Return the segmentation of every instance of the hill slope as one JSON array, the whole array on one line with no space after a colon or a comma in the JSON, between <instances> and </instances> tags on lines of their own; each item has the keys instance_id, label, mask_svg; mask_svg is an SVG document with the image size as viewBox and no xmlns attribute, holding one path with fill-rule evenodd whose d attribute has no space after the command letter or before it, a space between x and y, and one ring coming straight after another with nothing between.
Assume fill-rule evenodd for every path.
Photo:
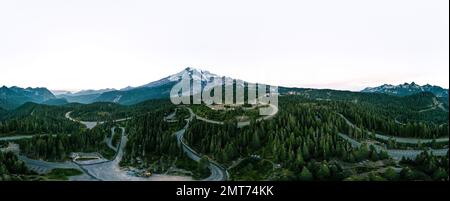
<instances>
[{"instance_id":1,"label":"hill slope","mask_svg":"<svg viewBox=\"0 0 450 201\"><path fill-rule=\"evenodd\" d=\"M55 97L48 89L44 88L29 88L11 87L9 88L5 86L4 86L0 88L0 107L1 107L5 109L13 109L27 102L30 102L41 103L48 100L56 98Z\"/></svg>"}]
</instances>

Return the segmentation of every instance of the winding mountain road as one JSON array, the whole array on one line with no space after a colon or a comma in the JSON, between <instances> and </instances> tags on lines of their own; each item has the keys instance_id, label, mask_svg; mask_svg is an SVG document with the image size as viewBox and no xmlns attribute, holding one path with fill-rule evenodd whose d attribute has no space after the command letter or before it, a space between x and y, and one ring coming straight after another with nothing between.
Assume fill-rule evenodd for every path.
<instances>
[{"instance_id":1,"label":"winding mountain road","mask_svg":"<svg viewBox=\"0 0 450 201\"><path fill-rule=\"evenodd\" d=\"M117 150L116 154L113 160L108 161L104 161L89 163L78 164L81 169L96 179L102 181L188 181L193 179L191 177L181 176L177 176L158 174L154 174L149 177L140 177L136 176L133 172L124 170L120 168L119 164L123 157L126 144L128 140L125 132L125 128L121 127L120 128L122 132L120 142L118 147L114 147L111 142L114 135L116 135L114 126L111 130L111 136L106 142L108 146L113 149ZM66 118L84 124L88 129L92 129L97 125L104 123L105 122L91 122L79 121L74 119L70 117L70 112L66 113ZM132 118L125 118L116 120L114 121L118 122L125 121Z\"/></svg>"},{"instance_id":2,"label":"winding mountain road","mask_svg":"<svg viewBox=\"0 0 450 201\"><path fill-rule=\"evenodd\" d=\"M428 108L417 111L420 113L429 111L434 110L438 108L445 112L449 112L448 111L444 106L443 103L437 100L436 97L433 97L432 101L433 101L432 105Z\"/></svg>"},{"instance_id":3,"label":"winding mountain road","mask_svg":"<svg viewBox=\"0 0 450 201\"><path fill-rule=\"evenodd\" d=\"M18 145L12 143L6 148L2 148L2 151L12 151L17 154L19 159L25 163L27 167L41 174L45 174L54 169L76 169L81 170L84 174L82 175L70 177L69 180L111 181L188 181L193 179L191 177L183 176L176 176L160 174L155 174L149 177L140 177L135 175L134 172L121 169L119 164L123 157L125 146L127 142L127 138L125 134L125 129L121 126L120 128L122 132L121 136L121 140L115 156L113 160L94 160L79 162L70 161L62 162L50 162L39 160L34 160L19 154L20 152ZM33 136L24 135L22 136L18 136L4 137L0 138L0 141L11 141L23 139L28 139ZM76 121L84 124L90 129L98 125L96 122L92 122ZM115 136L115 128L111 128L111 136ZM65 116L70 119L70 112ZM119 121L127 120L126 118Z\"/></svg>"},{"instance_id":4,"label":"winding mountain road","mask_svg":"<svg viewBox=\"0 0 450 201\"><path fill-rule=\"evenodd\" d=\"M118 148L112 144L112 140L114 139L115 134L114 129L116 128L111 128L111 135L110 137L105 139L105 141L108 147L114 151L117 152L118 150Z\"/></svg>"},{"instance_id":5,"label":"winding mountain road","mask_svg":"<svg viewBox=\"0 0 450 201\"><path fill-rule=\"evenodd\" d=\"M208 123L220 125L224 125L224 122L207 119L199 116L194 113L190 107L186 107L190 113L190 117L186 120L187 122L184 128L180 130L175 133L176 137L177 137L178 145L182 146L183 150L188 157L197 162L199 162L202 156L199 154L185 143L183 139L185 133L190 123L195 116L199 120ZM211 174L208 178L204 179L204 181L224 181L229 179L229 174L226 168L214 161L210 160L209 167ZM270 114L266 116L257 119L256 121L261 121L270 119L275 116L279 112L278 107L270 104L269 107L272 108ZM245 122L238 122L237 128L240 128L251 125L249 120Z\"/></svg>"},{"instance_id":6,"label":"winding mountain road","mask_svg":"<svg viewBox=\"0 0 450 201\"><path fill-rule=\"evenodd\" d=\"M155 174L149 177L142 177L136 176L133 172L122 169L119 164L123 157L124 153L124 149L128 140L125 133L125 128L120 127L121 131L122 131L120 145L119 143L118 151L115 156L113 160L109 161L101 162L97 163L87 164L80 165L80 167L90 175L101 181L186 181L193 180L189 177L183 176L176 176L159 174ZM111 129L112 133L114 136L115 128Z\"/></svg>"},{"instance_id":7,"label":"winding mountain road","mask_svg":"<svg viewBox=\"0 0 450 201\"><path fill-rule=\"evenodd\" d=\"M73 118L69 115L74 111L70 111L65 114L65 117L71 121L78 122L84 125L89 129L91 129L98 125L106 123L104 122L106 121L91 122L85 121L81 121ZM130 117L126 118L125 118L114 120L114 122L119 122L126 121L132 118Z\"/></svg>"},{"instance_id":8,"label":"winding mountain road","mask_svg":"<svg viewBox=\"0 0 450 201\"><path fill-rule=\"evenodd\" d=\"M25 139L30 139L35 135L18 135L16 136L0 137L0 141L11 141Z\"/></svg>"},{"instance_id":9,"label":"winding mountain road","mask_svg":"<svg viewBox=\"0 0 450 201\"><path fill-rule=\"evenodd\" d=\"M201 161L201 155L199 154L185 143L184 140L184 135L190 123L193 119L195 115L191 109L187 107L185 107L189 110L190 114L190 118L186 119L187 122L184 128L180 130L175 133L177 139L178 145L180 145L187 156L191 159L197 162ZM210 160L209 167L211 174L208 178L203 179L203 181L224 181L228 180L229 176L229 174L227 170L219 164L217 162Z\"/></svg>"},{"instance_id":10,"label":"winding mountain road","mask_svg":"<svg viewBox=\"0 0 450 201\"><path fill-rule=\"evenodd\" d=\"M271 110L270 114L260 118L256 119L257 122L265 120L268 120L274 117L279 111L278 107L271 104L269 104L269 106L271 109ZM208 123L220 125L224 125L226 123L222 121L211 120L200 116L193 113L193 114L196 118L197 119L205 122ZM242 128L250 125L251 121L245 121L243 122L238 122L237 125L238 128Z\"/></svg>"},{"instance_id":11,"label":"winding mountain road","mask_svg":"<svg viewBox=\"0 0 450 201\"><path fill-rule=\"evenodd\" d=\"M49 172L54 169L80 169L77 165L71 162L51 162L33 159L31 159L25 156L20 154L20 149L18 144L10 143L7 147L2 149L1 151L9 151L13 152L17 155L19 160L23 161L29 169L34 171L40 174L45 174ZM20 135L22 136L0 137L0 141L12 141L26 139L30 139L34 136L32 135ZM57 135L52 135L55 136Z\"/></svg>"},{"instance_id":12,"label":"winding mountain road","mask_svg":"<svg viewBox=\"0 0 450 201\"><path fill-rule=\"evenodd\" d=\"M412 144L426 143L430 143L434 141L437 142L448 142L449 140L449 138L448 137L433 139L428 139L401 137L392 136L388 135L384 135L376 133L375 132L375 136L377 139L386 140L386 141L392 139L399 143ZM361 129L359 128L345 117L345 116L339 113L337 113L340 117L344 119L347 124L353 128L354 128L361 131Z\"/></svg>"},{"instance_id":13,"label":"winding mountain road","mask_svg":"<svg viewBox=\"0 0 450 201\"><path fill-rule=\"evenodd\" d=\"M370 143L370 145L373 145L378 152L382 150L387 152L389 156L397 160L401 160L403 158L414 159L421 153L425 150L416 150L412 149L410 150L390 149L386 149L386 148L376 144ZM409 138L405 138L375 134L375 137L379 139L393 139L399 142L414 144L421 142L430 142L434 139L423 139ZM345 134L339 132L338 136L349 142L353 147L360 147L362 143L361 143ZM429 149L428 152L436 156L445 156L448 152L448 148L444 149ZM336 113L343 118L348 125L356 129L361 130L351 122L344 116L342 114ZM435 141L443 142L448 141L448 138L440 138Z\"/></svg>"}]
</instances>

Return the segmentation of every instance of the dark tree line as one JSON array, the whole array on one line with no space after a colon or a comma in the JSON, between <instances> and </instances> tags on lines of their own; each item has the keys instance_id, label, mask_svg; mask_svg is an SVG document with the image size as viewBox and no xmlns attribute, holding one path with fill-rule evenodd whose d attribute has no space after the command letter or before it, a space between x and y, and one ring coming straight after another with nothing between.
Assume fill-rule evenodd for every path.
<instances>
[{"instance_id":1,"label":"dark tree line","mask_svg":"<svg viewBox=\"0 0 450 201\"><path fill-rule=\"evenodd\" d=\"M176 158L182 156L181 152L177 144L176 138L173 134L175 130L170 128L170 124L163 119L167 114L171 113L171 109L163 110L159 110L145 114L145 115L134 118L128 125L129 131L128 142L125 151L126 153L123 159L123 164L136 165L141 165L142 167L151 168L156 172L162 172L168 169Z\"/></svg>"},{"instance_id":2,"label":"dark tree line","mask_svg":"<svg viewBox=\"0 0 450 201\"><path fill-rule=\"evenodd\" d=\"M74 134L46 135L37 135L30 139L18 141L22 153L31 158L41 159L53 161L62 161L68 159L70 153L75 152L98 152L108 158L115 154L105 145L105 136L112 131L110 131L110 125L106 124L101 126L98 126L91 130L83 130L82 132Z\"/></svg>"},{"instance_id":3,"label":"dark tree line","mask_svg":"<svg viewBox=\"0 0 450 201\"><path fill-rule=\"evenodd\" d=\"M34 103L27 103L12 111L8 111L4 116L0 116L0 135L29 134L59 134L76 133L84 127L81 124L71 121L65 118L65 114L68 110L68 108L64 107L41 105Z\"/></svg>"},{"instance_id":4,"label":"dark tree line","mask_svg":"<svg viewBox=\"0 0 450 201\"><path fill-rule=\"evenodd\" d=\"M448 136L448 124L439 124L423 122L408 122L404 123L400 122L395 122L395 119L389 118L380 114L379 109L375 108L365 105L361 105L350 103L344 103L337 102L333 103L328 104L337 111L342 114L358 127L363 128L383 134L389 135L406 137L427 138L436 138L446 136ZM402 114L401 112L396 114Z\"/></svg>"},{"instance_id":5,"label":"dark tree line","mask_svg":"<svg viewBox=\"0 0 450 201\"><path fill-rule=\"evenodd\" d=\"M211 157L220 163L229 165L238 158L253 155L258 155L263 158L271 160L286 170L281 178L300 179L300 172L304 173L305 179L308 172L315 178L324 180L331 179L342 179L338 173L342 172L339 164L328 162L335 160L354 162L365 160L376 160L388 158L387 153L377 153L373 147L363 146L357 149L352 148L350 144L340 138L337 134L341 132L347 132L348 126L334 112L321 105L299 102L294 99L284 98L280 102L280 112L273 120L260 122L253 122L251 126L239 129L232 122L225 125L216 125L194 120L187 133L187 142L196 150Z\"/></svg>"},{"instance_id":6,"label":"dark tree line","mask_svg":"<svg viewBox=\"0 0 450 201\"><path fill-rule=\"evenodd\" d=\"M15 180L14 174L15 175L24 175L32 173L27 169L27 168L23 162L19 160L15 154L11 152L0 152L0 181L7 180Z\"/></svg>"},{"instance_id":7,"label":"dark tree line","mask_svg":"<svg viewBox=\"0 0 450 201\"><path fill-rule=\"evenodd\" d=\"M169 168L174 167L186 170L191 171L194 178L199 179L204 178L210 175L210 171L208 167L209 162L207 158L204 158L198 163L188 158L182 151L177 142L177 137L173 134L184 127L186 123L185 119L189 117L189 113L187 109L180 108L176 109L176 122L168 122L164 121L164 117L174 112L175 107L164 108L142 115L137 116L130 121L127 126L129 135L124 157L120 165L129 165L149 170L156 173L165 173Z\"/></svg>"},{"instance_id":8,"label":"dark tree line","mask_svg":"<svg viewBox=\"0 0 450 201\"><path fill-rule=\"evenodd\" d=\"M402 159L401 164L408 166L400 172L400 180L430 180L439 181L437 180L448 181L449 179L449 155L443 156L433 156L427 152L422 152L415 160L407 159Z\"/></svg>"}]
</instances>

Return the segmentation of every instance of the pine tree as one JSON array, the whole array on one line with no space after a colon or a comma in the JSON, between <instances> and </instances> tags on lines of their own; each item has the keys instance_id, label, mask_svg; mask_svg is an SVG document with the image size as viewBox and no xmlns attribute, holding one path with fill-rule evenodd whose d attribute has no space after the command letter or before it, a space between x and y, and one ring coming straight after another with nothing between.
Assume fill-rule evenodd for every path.
<instances>
[{"instance_id":1,"label":"pine tree","mask_svg":"<svg viewBox=\"0 0 450 201\"><path fill-rule=\"evenodd\" d=\"M313 176L310 171L309 171L307 167L303 167L303 168L300 174L299 179L299 180L304 181L309 181L313 180Z\"/></svg>"}]
</instances>

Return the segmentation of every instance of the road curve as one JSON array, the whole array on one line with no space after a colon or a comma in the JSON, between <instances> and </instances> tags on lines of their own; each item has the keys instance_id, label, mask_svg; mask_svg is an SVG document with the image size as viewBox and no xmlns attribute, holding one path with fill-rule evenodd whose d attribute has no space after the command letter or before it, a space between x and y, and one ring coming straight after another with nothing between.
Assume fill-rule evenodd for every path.
<instances>
[{"instance_id":1,"label":"road curve","mask_svg":"<svg viewBox=\"0 0 450 201\"><path fill-rule=\"evenodd\" d=\"M184 128L180 130L175 133L177 140L179 146L181 146L185 154L191 159L197 162L201 161L201 155L199 154L185 143L184 140L184 135L190 123L193 119L195 115L191 109L187 107L185 107L189 110L190 114L190 117L186 120L187 122ZM229 176L229 174L227 170L219 164L217 162L210 160L209 167L211 174L208 178L203 179L203 181L224 181L228 180Z\"/></svg>"},{"instance_id":2,"label":"road curve","mask_svg":"<svg viewBox=\"0 0 450 201\"><path fill-rule=\"evenodd\" d=\"M421 153L425 151L426 150L410 150L390 149L386 149L386 148L376 144L370 143L370 145L373 145L377 151L382 151L380 150L386 151L389 156L397 160L401 160L403 158L414 159ZM341 133L338 133L338 136L342 138L348 142L353 146L351 147L360 147L362 143L361 143L345 134ZM448 151L448 147L447 149L428 149L427 151L431 154L437 156L443 156L447 155ZM340 116L345 120L348 125L354 128L359 129L361 128L359 128L347 119L341 114L337 113ZM400 139L396 137L395 139Z\"/></svg>"},{"instance_id":3,"label":"road curve","mask_svg":"<svg viewBox=\"0 0 450 201\"><path fill-rule=\"evenodd\" d=\"M24 162L27 167L27 168L40 174L46 174L50 172L51 170L56 169L76 169L81 171L85 174L76 176L69 177L69 180L97 180L93 177L92 177L84 172L82 168L81 168L76 164L72 162L68 161L64 162L50 162L41 160L31 159L25 156L20 154L20 152L19 145L11 143L10 143L8 147L6 148L2 148L0 151L11 151L17 155L18 159ZM12 140L24 139L28 139L23 137L21 138L15 138ZM4 138L0 138L1 139L5 141L9 141L10 138L6 139Z\"/></svg>"},{"instance_id":4,"label":"road curve","mask_svg":"<svg viewBox=\"0 0 450 201\"><path fill-rule=\"evenodd\" d=\"M199 154L185 143L183 139L185 133L190 123L195 116L199 120L208 123L220 125L224 125L224 122L207 119L199 116L194 113L191 108L186 107L189 111L190 115L184 128L176 132L175 134L177 138L178 145L181 146L186 155L193 160L198 162L201 158L200 154ZM203 181L224 181L229 179L229 173L226 168L214 161L210 160L209 168L212 174L207 178ZM270 119L274 117L279 111L278 107L270 104L269 105L272 109L270 114L266 116L257 119L256 121L261 121ZM240 128L251 125L249 120L245 122L238 122L237 128Z\"/></svg>"},{"instance_id":5,"label":"road curve","mask_svg":"<svg viewBox=\"0 0 450 201\"><path fill-rule=\"evenodd\" d=\"M448 136L447 138L427 139L412 138L404 137L399 137L387 135L383 135L381 134L375 133L375 136L377 139L386 140L394 139L396 142L401 143L410 144L429 143L434 142L432 141L439 142L448 142L449 140ZM344 119L347 124L353 128L360 130L362 130L359 128L350 121L343 115L339 113L337 113L340 117Z\"/></svg>"},{"instance_id":6,"label":"road curve","mask_svg":"<svg viewBox=\"0 0 450 201\"><path fill-rule=\"evenodd\" d=\"M116 128L114 127L112 128L111 129L111 135L110 137L105 139L106 145L111 149L116 152L118 151L117 147L112 144L112 141L115 135L114 129Z\"/></svg>"},{"instance_id":7,"label":"road curve","mask_svg":"<svg viewBox=\"0 0 450 201\"><path fill-rule=\"evenodd\" d=\"M4 137L0 137L0 141L11 141L25 139L30 139L34 137L36 135L20 135L16 136L12 136Z\"/></svg>"},{"instance_id":8,"label":"road curve","mask_svg":"<svg viewBox=\"0 0 450 201\"><path fill-rule=\"evenodd\" d=\"M279 110L278 107L271 104L269 104L269 107L272 108L270 114L260 118L256 119L257 122L265 120L268 120L272 118L277 114ZM226 123L222 121L211 120L200 116L193 113L191 109L189 108L192 113L196 118L197 119L205 122L208 123L220 125L224 125ZM245 121L243 122L238 122L237 125L238 128L242 128L250 125L251 121Z\"/></svg>"},{"instance_id":9,"label":"road curve","mask_svg":"<svg viewBox=\"0 0 450 201\"><path fill-rule=\"evenodd\" d=\"M190 177L182 176L173 176L169 175L155 174L149 177L140 177L135 175L131 172L122 169L119 164L123 157L126 144L128 140L125 133L125 128L120 127L121 131L121 140L118 147L118 151L116 153L113 160L108 161L96 162L88 164L78 164L85 172L98 180L103 181L188 181L192 179ZM111 128L112 136L115 135L115 128Z\"/></svg>"},{"instance_id":10,"label":"road curve","mask_svg":"<svg viewBox=\"0 0 450 201\"><path fill-rule=\"evenodd\" d=\"M91 129L98 125L105 123L105 121L92 122L86 121L81 121L73 118L69 115L74 111L70 111L65 114L65 118L66 118L72 121L80 123L86 126L86 128ZM126 118L125 118L114 120L114 122L119 122L126 121L132 118L130 117Z\"/></svg>"},{"instance_id":11,"label":"road curve","mask_svg":"<svg viewBox=\"0 0 450 201\"><path fill-rule=\"evenodd\" d=\"M30 139L34 137L41 136L49 136L50 134L33 134L35 135L30 134L32 135L19 135L3 137L0 137L0 141L12 141L26 139ZM55 137L58 135L56 134L51 134L51 135L51 136ZM65 134L70 136L72 134Z\"/></svg>"}]
</instances>

